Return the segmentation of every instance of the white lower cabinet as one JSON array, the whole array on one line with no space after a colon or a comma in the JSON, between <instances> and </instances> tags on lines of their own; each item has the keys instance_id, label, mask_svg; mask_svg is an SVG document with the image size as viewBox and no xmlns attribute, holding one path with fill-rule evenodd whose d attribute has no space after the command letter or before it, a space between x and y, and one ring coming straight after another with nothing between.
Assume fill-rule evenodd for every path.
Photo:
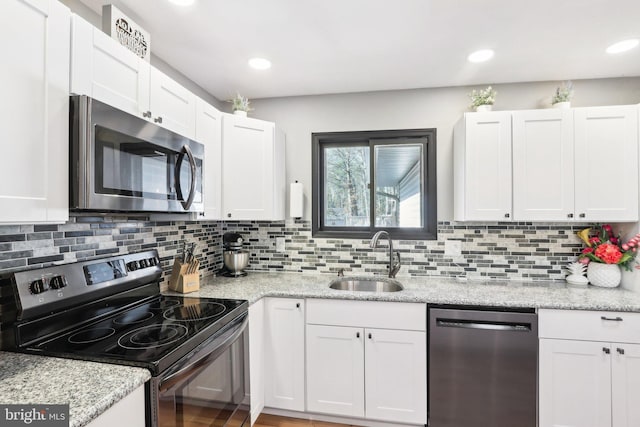
<instances>
[{"instance_id":1,"label":"white lower cabinet","mask_svg":"<svg viewBox=\"0 0 640 427\"><path fill-rule=\"evenodd\" d=\"M265 342L265 393L265 406L274 408L297 411L304 411L305 373L304 354L305 340L304 299L278 298L265 298L265 320L264 324Z\"/></svg>"},{"instance_id":2,"label":"white lower cabinet","mask_svg":"<svg viewBox=\"0 0 640 427\"><path fill-rule=\"evenodd\" d=\"M426 425L427 383L426 330L426 305L419 304L352 301L307 300L307 411L384 421Z\"/></svg>"},{"instance_id":3,"label":"white lower cabinet","mask_svg":"<svg viewBox=\"0 0 640 427\"><path fill-rule=\"evenodd\" d=\"M636 313L619 313L549 310L540 310L539 315L540 346L539 363L539 427L623 427L640 426L640 407L637 403L640 399L640 350L638 330L640 315Z\"/></svg>"},{"instance_id":4,"label":"white lower cabinet","mask_svg":"<svg viewBox=\"0 0 640 427\"><path fill-rule=\"evenodd\" d=\"M131 427L145 427L145 386L142 385L126 396L88 424L87 427L112 427L117 425Z\"/></svg>"},{"instance_id":5,"label":"white lower cabinet","mask_svg":"<svg viewBox=\"0 0 640 427\"><path fill-rule=\"evenodd\" d=\"M247 390L250 390L251 421L252 426L264 408L264 374L265 370L264 353L264 300L262 299L249 306L249 374Z\"/></svg>"}]
</instances>

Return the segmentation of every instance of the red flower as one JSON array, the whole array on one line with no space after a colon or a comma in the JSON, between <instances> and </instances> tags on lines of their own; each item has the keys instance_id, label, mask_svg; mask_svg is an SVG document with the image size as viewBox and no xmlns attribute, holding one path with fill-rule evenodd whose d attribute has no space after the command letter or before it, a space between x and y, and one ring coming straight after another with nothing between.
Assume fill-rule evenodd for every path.
<instances>
[{"instance_id":1,"label":"red flower","mask_svg":"<svg viewBox=\"0 0 640 427\"><path fill-rule=\"evenodd\" d=\"M622 258L622 254L617 246L610 244L603 244L598 246L595 251L595 255L605 263L608 264L617 264L620 259Z\"/></svg>"},{"instance_id":2,"label":"red flower","mask_svg":"<svg viewBox=\"0 0 640 427\"><path fill-rule=\"evenodd\" d=\"M582 251L583 254L591 253L595 250L593 248L589 247L585 248Z\"/></svg>"},{"instance_id":3,"label":"red flower","mask_svg":"<svg viewBox=\"0 0 640 427\"><path fill-rule=\"evenodd\" d=\"M610 232L612 231L612 226L608 224L603 225L602 227L605 231Z\"/></svg>"},{"instance_id":4,"label":"red flower","mask_svg":"<svg viewBox=\"0 0 640 427\"><path fill-rule=\"evenodd\" d=\"M592 244L600 243L600 239L597 237L593 237L589 239L589 242Z\"/></svg>"},{"instance_id":5,"label":"red flower","mask_svg":"<svg viewBox=\"0 0 640 427\"><path fill-rule=\"evenodd\" d=\"M617 245L619 242L617 238L615 237L611 237L610 240L611 243Z\"/></svg>"},{"instance_id":6,"label":"red flower","mask_svg":"<svg viewBox=\"0 0 640 427\"><path fill-rule=\"evenodd\" d=\"M579 258L578 262L579 262L586 265L589 264L590 260L590 259L585 257L583 258Z\"/></svg>"}]
</instances>

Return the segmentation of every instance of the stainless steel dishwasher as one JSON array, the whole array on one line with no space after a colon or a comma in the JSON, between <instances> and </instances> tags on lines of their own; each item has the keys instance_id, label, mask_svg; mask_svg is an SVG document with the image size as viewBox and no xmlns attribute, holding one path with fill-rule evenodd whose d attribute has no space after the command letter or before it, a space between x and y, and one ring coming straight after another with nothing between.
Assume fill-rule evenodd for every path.
<instances>
[{"instance_id":1,"label":"stainless steel dishwasher","mask_svg":"<svg viewBox=\"0 0 640 427\"><path fill-rule=\"evenodd\" d=\"M534 312L448 308L429 308L429 427L535 427L537 423L537 359L538 349L537 316Z\"/></svg>"}]
</instances>

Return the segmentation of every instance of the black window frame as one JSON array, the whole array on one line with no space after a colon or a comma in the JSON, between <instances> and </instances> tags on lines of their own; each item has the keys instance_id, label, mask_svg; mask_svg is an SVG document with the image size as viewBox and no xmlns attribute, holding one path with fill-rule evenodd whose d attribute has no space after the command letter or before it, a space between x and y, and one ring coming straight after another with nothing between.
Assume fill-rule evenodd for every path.
<instances>
[{"instance_id":1,"label":"black window frame","mask_svg":"<svg viewBox=\"0 0 640 427\"><path fill-rule=\"evenodd\" d=\"M312 236L326 238L346 238L367 239L380 230L388 231L392 239L413 240L437 240L437 152L436 147L437 133L435 128L421 129L368 131L327 132L312 133ZM425 171L421 185L424 190L422 205L422 227L375 227L375 176L374 149L375 145L389 145L394 143L388 140L401 138L406 139L397 144L407 144L406 138L427 139L418 143L424 145L422 161ZM364 145L370 147L370 225L366 227L333 227L324 225L324 163L323 148L327 146L355 146ZM376 140L385 140L376 144Z\"/></svg>"}]
</instances>

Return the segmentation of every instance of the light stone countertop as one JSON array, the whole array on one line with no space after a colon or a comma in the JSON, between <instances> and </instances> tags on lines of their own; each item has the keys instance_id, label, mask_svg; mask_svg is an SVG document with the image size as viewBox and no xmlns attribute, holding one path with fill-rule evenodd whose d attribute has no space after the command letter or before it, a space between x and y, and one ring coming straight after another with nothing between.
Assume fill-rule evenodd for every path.
<instances>
[{"instance_id":1,"label":"light stone countertop","mask_svg":"<svg viewBox=\"0 0 640 427\"><path fill-rule=\"evenodd\" d=\"M451 279L427 277L398 277L405 289L399 292L384 293L339 291L328 288L330 281L337 278L331 274L317 275L294 273L272 273L250 272L246 277L232 278L210 276L202 278L201 289L185 296L243 299L253 303L266 296L409 302L482 306L550 308L640 312L640 294L618 288L612 289L570 286L560 282L515 282L511 281L461 282ZM83 427L152 377L147 369L132 367L4 352L0 352L0 404L46 403L57 404L70 403L70 427Z\"/></svg>"},{"instance_id":2,"label":"light stone countertop","mask_svg":"<svg viewBox=\"0 0 640 427\"><path fill-rule=\"evenodd\" d=\"M132 392L151 378L150 372L146 369L133 367L23 354L8 352L0 352L0 404L70 404L70 427L81 427L86 425L120 400Z\"/></svg>"},{"instance_id":3,"label":"light stone countertop","mask_svg":"<svg viewBox=\"0 0 640 427\"><path fill-rule=\"evenodd\" d=\"M343 291L330 289L328 285L336 276L326 274L320 275L293 273L276 273L248 272L247 276L238 278L216 277L211 276L201 279L201 290L185 295L207 297L245 299L252 303L266 296L308 298L324 298L381 301L416 302L438 304L449 304L481 306L547 308L618 311L640 311L640 294L619 288L599 288L592 286L574 286L561 282L551 282L479 281L459 282L454 279L429 277L398 277L405 289L401 291L384 293Z\"/></svg>"}]
</instances>

